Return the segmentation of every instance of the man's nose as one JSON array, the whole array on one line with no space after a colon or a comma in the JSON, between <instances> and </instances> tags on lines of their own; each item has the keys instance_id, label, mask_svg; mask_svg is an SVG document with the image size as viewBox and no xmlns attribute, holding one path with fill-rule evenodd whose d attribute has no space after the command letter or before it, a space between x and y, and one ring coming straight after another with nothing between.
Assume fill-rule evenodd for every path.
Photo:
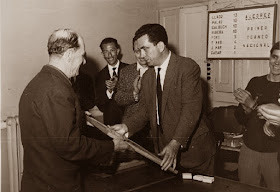
<instances>
[{"instance_id":1,"label":"man's nose","mask_svg":"<svg viewBox=\"0 0 280 192\"><path fill-rule=\"evenodd\" d=\"M146 54L144 50L142 48L140 51L140 58L145 58Z\"/></svg>"},{"instance_id":2,"label":"man's nose","mask_svg":"<svg viewBox=\"0 0 280 192\"><path fill-rule=\"evenodd\" d=\"M108 52L108 57L112 57L112 53L110 52Z\"/></svg>"},{"instance_id":3,"label":"man's nose","mask_svg":"<svg viewBox=\"0 0 280 192\"><path fill-rule=\"evenodd\" d=\"M113 53L112 51L108 51L107 53L107 57L112 57Z\"/></svg>"},{"instance_id":4,"label":"man's nose","mask_svg":"<svg viewBox=\"0 0 280 192\"><path fill-rule=\"evenodd\" d=\"M280 65L280 57L278 57L275 62L275 64Z\"/></svg>"}]
</instances>

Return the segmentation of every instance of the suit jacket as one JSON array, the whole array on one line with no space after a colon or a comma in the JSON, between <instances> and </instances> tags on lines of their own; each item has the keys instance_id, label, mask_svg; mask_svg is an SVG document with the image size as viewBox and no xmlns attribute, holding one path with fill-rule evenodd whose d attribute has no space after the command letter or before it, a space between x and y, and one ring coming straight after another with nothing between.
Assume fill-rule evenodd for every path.
<instances>
[{"instance_id":1,"label":"suit jacket","mask_svg":"<svg viewBox=\"0 0 280 192\"><path fill-rule=\"evenodd\" d=\"M139 125L143 126L146 121L150 121L150 123L155 145L159 145L161 151L173 138L184 146L184 150L181 154L181 165L187 168L191 168L197 166L210 159L215 152L215 143L212 136L209 137L209 129L206 124L202 112L202 90L200 78L200 67L191 59L178 56L172 53L167 69L164 84L162 96L162 124L163 134L160 134L158 141L157 138L157 129L156 94L156 76L155 71L152 67L143 75L140 96L140 106L138 112L133 116L123 121L128 127L130 135L132 135L138 131ZM156 148L155 152L159 152Z\"/></svg>"},{"instance_id":2,"label":"suit jacket","mask_svg":"<svg viewBox=\"0 0 280 192\"><path fill-rule=\"evenodd\" d=\"M121 70L118 83L117 85L117 89L116 94L115 94L113 99L115 100L118 105L124 107L124 111L123 120L132 116L138 111L139 107L139 102L136 102L133 95L134 87L133 85L134 81L139 74L137 70L137 64L135 63L129 65ZM148 122L142 130L137 132L137 134L134 134L131 139L144 147L149 150L152 151L154 150L152 141L150 137L150 127Z\"/></svg>"},{"instance_id":3,"label":"suit jacket","mask_svg":"<svg viewBox=\"0 0 280 192\"><path fill-rule=\"evenodd\" d=\"M97 75L95 84L96 92L96 102L95 102L98 108L103 112L104 124L108 125L112 125L116 124L121 123L122 118L123 114L123 107L118 106L116 102L112 99L109 99L106 93L107 87L106 89L105 81L110 79L111 78L109 72L108 66L105 66ZM128 65L124 63L120 62L120 63L117 76L118 75L119 76L121 70ZM114 91L113 98L116 93L116 91Z\"/></svg>"},{"instance_id":4,"label":"suit jacket","mask_svg":"<svg viewBox=\"0 0 280 192\"><path fill-rule=\"evenodd\" d=\"M100 141L88 138L81 135L81 128L84 121L83 114L77 97L72 88L69 80L63 73L56 68L46 64L42 69L31 81L25 89L21 97L19 105L19 119L21 131L21 135L24 151L24 169L22 183L22 192L43 191L80 191L80 162L84 160L89 160L98 164L103 163L104 159L110 159L113 152L114 146L112 141Z\"/></svg>"},{"instance_id":5,"label":"suit jacket","mask_svg":"<svg viewBox=\"0 0 280 192\"><path fill-rule=\"evenodd\" d=\"M77 76L75 81L72 82L72 86L74 90L78 97L82 110L86 111L94 107L95 105L95 99L94 82L92 78L92 77L85 73L81 71L80 71L78 76Z\"/></svg>"},{"instance_id":6,"label":"suit jacket","mask_svg":"<svg viewBox=\"0 0 280 192\"><path fill-rule=\"evenodd\" d=\"M139 74L137 70L137 64L135 63L129 65L123 69L120 73L119 80L117 86L117 91L115 95L114 94L114 99L119 106L123 106L125 108L124 111L123 119L129 117L135 113L138 109L139 103L135 101L133 94L134 88L133 83L136 78Z\"/></svg>"}]
</instances>

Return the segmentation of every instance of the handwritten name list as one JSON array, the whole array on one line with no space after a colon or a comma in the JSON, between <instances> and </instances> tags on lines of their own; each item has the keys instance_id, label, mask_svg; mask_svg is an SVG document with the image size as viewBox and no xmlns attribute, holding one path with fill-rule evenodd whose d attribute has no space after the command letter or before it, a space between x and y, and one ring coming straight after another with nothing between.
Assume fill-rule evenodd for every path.
<instances>
[{"instance_id":1,"label":"handwritten name list","mask_svg":"<svg viewBox=\"0 0 280 192\"><path fill-rule=\"evenodd\" d=\"M275 28L274 24L275 24L274 20L275 6L269 6L267 7L262 7L246 9L228 11L214 12L209 12L208 35L208 53L207 55L209 59L249 58L269 58L270 52L271 47L273 42L273 37Z\"/></svg>"}]
</instances>

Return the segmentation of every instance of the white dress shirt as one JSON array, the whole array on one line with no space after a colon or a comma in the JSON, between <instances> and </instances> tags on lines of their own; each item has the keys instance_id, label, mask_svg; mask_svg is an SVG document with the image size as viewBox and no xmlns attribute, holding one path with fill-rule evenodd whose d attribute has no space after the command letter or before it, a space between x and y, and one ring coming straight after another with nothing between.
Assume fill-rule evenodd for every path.
<instances>
[{"instance_id":1,"label":"white dress shirt","mask_svg":"<svg viewBox=\"0 0 280 192\"><path fill-rule=\"evenodd\" d=\"M137 71L139 71L139 74L141 78L146 71L147 71L148 67L146 67L148 66L144 67L137 62Z\"/></svg>"},{"instance_id":2,"label":"white dress shirt","mask_svg":"<svg viewBox=\"0 0 280 192\"><path fill-rule=\"evenodd\" d=\"M156 73L156 78L158 74L158 68L161 68L160 73L160 77L161 87L163 91L164 86L164 82L167 69L170 59L171 55L171 53L169 50L169 54L168 56L163 63L159 66L155 66L154 69ZM157 118L157 123L159 126L159 120L158 116L159 118L158 110L158 100L156 100L157 102L156 102Z\"/></svg>"},{"instance_id":3,"label":"white dress shirt","mask_svg":"<svg viewBox=\"0 0 280 192\"><path fill-rule=\"evenodd\" d=\"M119 59L117 63L117 64L113 66L112 66L108 64L109 73L111 78L113 77L113 72L114 72L113 68L116 68L115 71L117 75L118 73L120 63ZM112 98L114 91L113 91L110 93L107 89L106 92L107 96L109 99L113 99Z\"/></svg>"}]
</instances>

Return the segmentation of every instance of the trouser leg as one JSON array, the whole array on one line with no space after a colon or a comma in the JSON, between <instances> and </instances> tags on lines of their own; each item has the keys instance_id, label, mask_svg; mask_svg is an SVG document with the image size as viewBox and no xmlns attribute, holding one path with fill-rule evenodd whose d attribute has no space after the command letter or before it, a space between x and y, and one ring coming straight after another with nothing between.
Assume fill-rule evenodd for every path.
<instances>
[{"instance_id":1,"label":"trouser leg","mask_svg":"<svg viewBox=\"0 0 280 192\"><path fill-rule=\"evenodd\" d=\"M261 163L261 170L265 183L268 188L273 190L280 191L280 184L279 167L279 163L277 159L278 153L264 153L262 154Z\"/></svg>"},{"instance_id":2,"label":"trouser leg","mask_svg":"<svg viewBox=\"0 0 280 192\"><path fill-rule=\"evenodd\" d=\"M252 185L260 186L260 182L261 178L259 160L259 154L254 151L250 149L244 144L241 148L239 157L238 166L238 172L239 180L240 182Z\"/></svg>"}]
</instances>

